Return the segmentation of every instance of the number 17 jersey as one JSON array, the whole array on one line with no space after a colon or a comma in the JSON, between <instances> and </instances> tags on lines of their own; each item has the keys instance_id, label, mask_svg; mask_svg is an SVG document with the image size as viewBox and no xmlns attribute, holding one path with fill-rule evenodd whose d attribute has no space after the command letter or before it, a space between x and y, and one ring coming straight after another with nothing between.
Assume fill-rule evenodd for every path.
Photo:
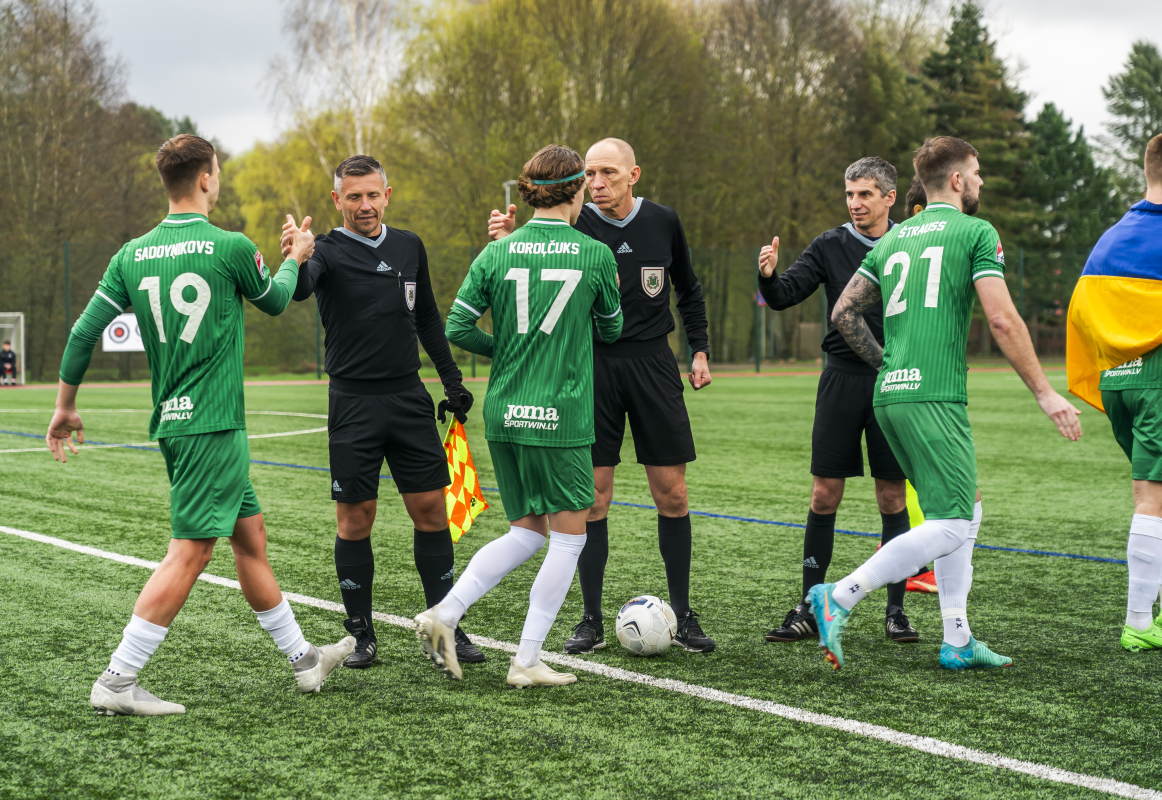
<instances>
[{"instance_id":1,"label":"number 17 jersey","mask_svg":"<svg viewBox=\"0 0 1162 800\"><path fill-rule=\"evenodd\" d=\"M922 212L884 235L864 260L857 272L878 285L884 302L884 356L873 401L874 407L903 402L966 402L967 338L975 296L975 281L988 277L1004 278L1004 254L997 231L989 222L966 214L947 203L932 203Z\"/></svg>"},{"instance_id":2,"label":"number 17 jersey","mask_svg":"<svg viewBox=\"0 0 1162 800\"><path fill-rule=\"evenodd\" d=\"M514 233L487 246L471 266L454 304L478 318L491 307L493 322L493 358L484 410L487 440L558 448L588 445L594 442L593 355L593 318L599 317L598 333L607 328L614 339L621 329L621 312L614 257L609 247L573 229L563 221L534 218Z\"/></svg>"}]
</instances>

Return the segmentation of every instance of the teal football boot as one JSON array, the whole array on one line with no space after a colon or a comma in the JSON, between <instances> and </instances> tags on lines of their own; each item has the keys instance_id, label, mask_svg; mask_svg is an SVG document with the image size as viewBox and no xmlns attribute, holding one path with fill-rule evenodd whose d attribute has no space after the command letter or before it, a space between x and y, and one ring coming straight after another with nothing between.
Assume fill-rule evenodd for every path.
<instances>
[{"instance_id":1,"label":"teal football boot","mask_svg":"<svg viewBox=\"0 0 1162 800\"><path fill-rule=\"evenodd\" d=\"M811 606L818 628L820 644L826 651L825 657L835 670L840 670L843 665L843 657L841 639L851 614L834 600L834 582L813 586L808 592L807 599Z\"/></svg>"},{"instance_id":2,"label":"teal football boot","mask_svg":"<svg viewBox=\"0 0 1162 800\"><path fill-rule=\"evenodd\" d=\"M1012 666L1012 659L992 652L986 645L978 641L974 637L970 637L968 644L962 647L954 647L946 642L942 643L939 659L940 666L953 670L963 670L980 667L988 668Z\"/></svg>"}]
</instances>

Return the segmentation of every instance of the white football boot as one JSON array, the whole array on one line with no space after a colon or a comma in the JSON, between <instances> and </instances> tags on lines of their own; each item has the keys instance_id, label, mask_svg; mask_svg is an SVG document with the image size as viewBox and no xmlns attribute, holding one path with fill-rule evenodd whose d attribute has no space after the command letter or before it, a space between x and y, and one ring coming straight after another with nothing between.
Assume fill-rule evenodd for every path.
<instances>
[{"instance_id":1,"label":"white football boot","mask_svg":"<svg viewBox=\"0 0 1162 800\"><path fill-rule=\"evenodd\" d=\"M106 672L91 688L90 703L97 711L98 715L114 715L155 716L185 713L185 707L180 704L164 701L151 694L137 684L135 674L123 673L114 677Z\"/></svg>"},{"instance_id":2,"label":"white football boot","mask_svg":"<svg viewBox=\"0 0 1162 800\"><path fill-rule=\"evenodd\" d=\"M507 684L519 688L528 688L534 686L568 685L576 682L577 678L574 674L556 672L543 662L539 661L534 666L526 668L518 665L514 656L511 660L507 678Z\"/></svg>"},{"instance_id":3,"label":"white football boot","mask_svg":"<svg viewBox=\"0 0 1162 800\"><path fill-rule=\"evenodd\" d=\"M462 671L457 656L455 636L455 630L441 621L435 607L421 613L414 618L416 625L416 636L421 640L425 654L429 657L437 669L441 670L451 680L462 680Z\"/></svg>"},{"instance_id":4,"label":"white football boot","mask_svg":"<svg viewBox=\"0 0 1162 800\"><path fill-rule=\"evenodd\" d=\"M311 653L303 657L294 667L295 679L301 692L305 693L320 692L328 675L345 661L354 651L356 644L355 636L347 636L335 644L322 647L311 646L315 660L311 665Z\"/></svg>"}]
</instances>

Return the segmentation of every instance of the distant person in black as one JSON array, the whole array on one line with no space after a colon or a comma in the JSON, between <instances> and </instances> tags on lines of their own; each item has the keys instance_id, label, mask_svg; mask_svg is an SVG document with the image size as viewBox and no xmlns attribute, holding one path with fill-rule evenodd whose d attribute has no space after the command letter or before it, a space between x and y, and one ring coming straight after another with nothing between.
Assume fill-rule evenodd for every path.
<instances>
[{"instance_id":1,"label":"distant person in black","mask_svg":"<svg viewBox=\"0 0 1162 800\"><path fill-rule=\"evenodd\" d=\"M343 217L344 226L316 237L314 256L300 269L294 300L301 301L315 293L326 336L325 369L329 376L328 430L332 498L337 504L338 535L335 542L336 573L349 619L343 623L358 643L345 665L362 669L377 661L377 642L371 613L374 564L370 535L376 514L380 472L385 458L414 526L414 560L424 588L426 608L438 604L454 583L453 542L448 524L444 488L450 483L446 457L436 425L434 404L419 376L418 338L438 370L447 399L440 403L441 419L449 409L462 422L473 400L453 359L432 289L425 248L417 235L381 224L391 192L383 167L374 158L356 154L336 167L332 198ZM457 653L461 662L482 662L485 657L457 627ZM293 225L288 221L283 234L284 248Z\"/></svg>"},{"instance_id":2,"label":"distant person in black","mask_svg":"<svg viewBox=\"0 0 1162 800\"><path fill-rule=\"evenodd\" d=\"M766 634L766 641L789 642L818 636L815 620L804 598L813 585L824 583L833 552L836 516L847 478L864 476L860 438L866 438L867 453L882 521L882 544L909 530L905 476L874 416L872 404L878 372L854 353L830 321L832 308L867 254L895 224L888 216L896 197L896 169L879 157L865 157L848 166L845 175L847 204L852 221L819 235L781 276L776 273L779 237L760 251L759 290L770 308L782 310L803 302L822 285L827 297L827 332L822 344L827 360L818 385L812 440L811 473L814 477L804 539L801 601L787 614L783 624ZM886 636L897 643L920 641L903 610L906 581L889 585L885 625ZM883 343L883 308L875 306L863 316L877 341Z\"/></svg>"},{"instance_id":3,"label":"distant person in black","mask_svg":"<svg viewBox=\"0 0 1162 800\"><path fill-rule=\"evenodd\" d=\"M584 606L583 616L563 649L570 654L590 653L605 646L601 598L608 551L607 517L628 414L637 460L645 466L651 493L658 511L659 546L665 565L670 603L678 619L677 643L691 652L711 652L716 643L703 632L689 599L692 540L685 476L686 464L696 457L679 369L667 338L675 326L669 304L672 285L694 360L687 377L695 391L709 385L707 319L700 285L693 272L687 243L679 220L673 209L633 196L632 187L642 174L629 143L609 137L591 146L586 156L586 180L593 202L586 205L574 229L610 246L618 265L624 328L618 341L609 345L594 339L595 442L592 446L596 499L587 524L587 542L577 565ZM506 216L494 209L488 226L494 240L513 230L516 206L511 205Z\"/></svg>"},{"instance_id":4,"label":"distant person in black","mask_svg":"<svg viewBox=\"0 0 1162 800\"><path fill-rule=\"evenodd\" d=\"M11 341L4 341L0 353L0 385L16 385L16 354L11 350Z\"/></svg>"}]
</instances>

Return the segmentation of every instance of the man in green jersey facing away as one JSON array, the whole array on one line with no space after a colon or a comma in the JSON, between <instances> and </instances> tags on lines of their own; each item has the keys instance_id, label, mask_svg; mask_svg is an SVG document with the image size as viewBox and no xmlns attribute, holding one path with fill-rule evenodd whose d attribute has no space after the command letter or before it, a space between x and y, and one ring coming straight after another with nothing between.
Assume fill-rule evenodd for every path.
<instances>
[{"instance_id":1,"label":"man in green jersey facing away","mask_svg":"<svg viewBox=\"0 0 1162 800\"><path fill-rule=\"evenodd\" d=\"M548 551L530 593L530 605L519 646L506 678L511 686L573 684L575 675L555 672L539 660L540 649L565 598L586 540L586 518L595 498L590 446L594 440L592 319L603 342L615 342L623 328L615 260L609 247L573 229L583 207L584 163L576 151L549 144L525 164L518 186L522 199L536 210L533 218L517 232L487 246L472 265L447 319L447 338L464 349L493 359L484 412L486 436L511 530L480 549L443 601L416 617L417 631L431 660L451 678L461 679L454 638L454 628L466 610L549 541ZM475 322L491 307L495 335L478 330Z\"/></svg>"},{"instance_id":2,"label":"man in green jersey facing away","mask_svg":"<svg viewBox=\"0 0 1162 800\"><path fill-rule=\"evenodd\" d=\"M137 684L137 675L162 642L198 576L207 566L218 538L229 536L242 592L263 626L291 663L300 691L319 691L327 675L354 650L353 637L320 649L307 642L275 579L266 556L266 534L261 511L248 476L250 458L245 427L242 364L244 345L243 296L266 314L277 315L285 311L295 287L298 265L312 255L314 238L307 218L296 234L289 257L273 278L254 244L243 235L220 230L207 221L219 193L219 169L213 146L200 137L182 134L164 143L154 159L169 197L169 214L154 230L124 246L112 260L91 301L72 330L62 361L56 408L45 439L49 447L63 463L66 445L75 454L72 433L83 443L83 423L74 402L95 345L105 327L129 306L136 308L150 370L154 408L149 427L150 439L158 441L171 483L172 538L165 558L145 585L108 667L92 688L90 702L100 713L150 716L185 712L184 706L158 699Z\"/></svg>"},{"instance_id":3,"label":"man in green jersey facing away","mask_svg":"<svg viewBox=\"0 0 1162 800\"><path fill-rule=\"evenodd\" d=\"M832 320L856 353L880 371L873 405L876 417L904 471L916 489L925 522L886 544L857 570L836 583L813 586L808 596L819 627L820 642L835 670L843 666L841 638L854 605L875 589L906 578L934 558L944 628L939 664L950 669L1010 665L1011 659L995 654L972 637L965 614L971 581L971 555L982 514L976 484L975 451L966 409L966 347L975 289L997 343L1060 432L1071 441L1080 438L1079 411L1051 387L1036 357L1026 327L1012 303L1004 278L1004 255L997 232L987 221L976 219L981 181L976 149L958 138L943 136L926 141L917 152L913 163L927 194L927 208L880 240L864 261L835 306ZM881 349L862 317L864 310L884 301L884 345Z\"/></svg>"}]
</instances>

